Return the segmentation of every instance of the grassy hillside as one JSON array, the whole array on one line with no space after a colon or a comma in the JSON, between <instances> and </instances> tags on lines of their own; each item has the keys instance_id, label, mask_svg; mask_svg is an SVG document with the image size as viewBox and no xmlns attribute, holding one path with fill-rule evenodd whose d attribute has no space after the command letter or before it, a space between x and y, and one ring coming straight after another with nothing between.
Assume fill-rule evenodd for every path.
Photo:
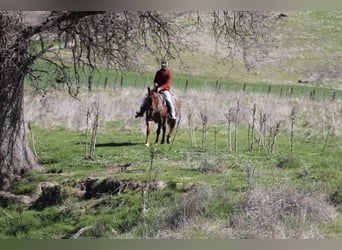
<instances>
[{"instance_id":1,"label":"grassy hillside","mask_svg":"<svg viewBox=\"0 0 342 250\"><path fill-rule=\"evenodd\" d=\"M338 11L336 12L284 12L287 16L278 20L275 29L270 32L269 36L273 37L274 43L268 48L269 54L258 54L254 51L250 51L250 57L248 58L254 66L251 71L247 71L242 62L241 57L241 51L236 53L232 61L220 59L226 56L224 48L214 42L206 32L193 38L199 42L198 51L193 53L185 52L181 55L181 61L175 60L171 60L171 66L177 74L193 74L200 77L231 79L235 81L261 82L291 84L296 84L298 80L307 80L312 85L327 86L341 89L342 74L340 69L342 64L342 40L341 33L342 13ZM153 65L153 61L149 61L148 65ZM215 46L219 46L215 51Z\"/></svg>"},{"instance_id":2,"label":"grassy hillside","mask_svg":"<svg viewBox=\"0 0 342 250\"><path fill-rule=\"evenodd\" d=\"M342 39L341 35L342 12L290 12L287 17L281 21L281 25L277 31L280 42L279 48L272 53L277 63L272 66L273 70L278 64L280 69L278 71L279 77L289 77L287 79L299 80L299 79L306 80L314 84L327 84L337 82L341 82L342 75L339 69L342 64Z\"/></svg>"},{"instance_id":3,"label":"grassy hillside","mask_svg":"<svg viewBox=\"0 0 342 250\"><path fill-rule=\"evenodd\" d=\"M203 32L193 33L191 38L187 33L187 39L194 41L198 44L194 52L184 51L180 53L180 58L170 59L170 65L175 75L176 83L180 80L182 84L187 80L194 79L199 82L205 81L214 83L218 80L225 85L232 83L252 83L311 86L330 88L341 90L342 74L340 69L342 64L342 39L341 35L342 12L338 11L334 12L310 11L306 12L284 12L286 16L278 19L275 26L268 35L274 42L267 47L267 54L252 49L248 51L247 59L250 65L250 70L247 70L242 60L242 53L241 49L233 52L233 57L226 57L232 51L227 51L223 45L215 42L210 32L210 19L203 18L203 24L206 28ZM145 87L152 81L154 72L159 68L159 62L141 50L141 61L138 76L128 81L132 84ZM108 84L120 82L121 73L100 71L94 80L96 86L104 85L107 76ZM51 70L47 70L52 78L41 82L45 84L55 80ZM88 80L82 79L81 84ZM133 73L124 73L128 76Z\"/></svg>"}]
</instances>

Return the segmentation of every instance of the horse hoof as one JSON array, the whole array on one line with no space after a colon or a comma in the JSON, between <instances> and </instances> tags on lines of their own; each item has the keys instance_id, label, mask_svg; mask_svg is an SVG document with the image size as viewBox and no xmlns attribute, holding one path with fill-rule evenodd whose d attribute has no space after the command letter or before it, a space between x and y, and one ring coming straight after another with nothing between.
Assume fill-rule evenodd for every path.
<instances>
[{"instance_id":1,"label":"horse hoof","mask_svg":"<svg viewBox=\"0 0 342 250\"><path fill-rule=\"evenodd\" d=\"M149 143L145 143L145 146L148 147L149 147Z\"/></svg>"}]
</instances>

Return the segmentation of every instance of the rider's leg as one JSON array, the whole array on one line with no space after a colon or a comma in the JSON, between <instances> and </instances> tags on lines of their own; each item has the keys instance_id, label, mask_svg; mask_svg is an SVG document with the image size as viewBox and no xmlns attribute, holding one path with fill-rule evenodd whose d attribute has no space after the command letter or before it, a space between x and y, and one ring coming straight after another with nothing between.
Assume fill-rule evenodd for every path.
<instances>
[{"instance_id":1,"label":"rider's leg","mask_svg":"<svg viewBox=\"0 0 342 250\"><path fill-rule=\"evenodd\" d=\"M171 119L176 119L175 109L172 101L170 92L168 91L164 91L163 93L165 97L166 103L167 101L167 107L168 105L170 116L171 114Z\"/></svg>"},{"instance_id":2,"label":"rider's leg","mask_svg":"<svg viewBox=\"0 0 342 250\"><path fill-rule=\"evenodd\" d=\"M147 97L145 96L143 100L141 105L140 106L140 110L137 112L136 113L135 118L140 117L142 117L143 116L145 111L146 111L147 101Z\"/></svg>"}]
</instances>

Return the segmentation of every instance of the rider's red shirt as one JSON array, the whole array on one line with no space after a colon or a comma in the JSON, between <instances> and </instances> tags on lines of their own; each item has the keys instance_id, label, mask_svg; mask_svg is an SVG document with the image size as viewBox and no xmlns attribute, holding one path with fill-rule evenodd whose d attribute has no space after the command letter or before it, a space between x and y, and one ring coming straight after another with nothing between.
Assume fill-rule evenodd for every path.
<instances>
[{"instance_id":1,"label":"rider's red shirt","mask_svg":"<svg viewBox=\"0 0 342 250\"><path fill-rule=\"evenodd\" d=\"M172 74L170 70L168 69L161 69L157 71L155 77L154 82L158 84L158 86L160 89L160 91L168 90L169 91L171 90Z\"/></svg>"}]
</instances>

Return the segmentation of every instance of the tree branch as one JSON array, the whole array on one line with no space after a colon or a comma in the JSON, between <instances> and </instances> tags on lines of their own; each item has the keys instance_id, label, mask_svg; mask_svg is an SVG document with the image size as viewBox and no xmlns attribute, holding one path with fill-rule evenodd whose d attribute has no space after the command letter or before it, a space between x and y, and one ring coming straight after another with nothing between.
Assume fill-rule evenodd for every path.
<instances>
[{"instance_id":1,"label":"tree branch","mask_svg":"<svg viewBox=\"0 0 342 250\"><path fill-rule=\"evenodd\" d=\"M30 26L23 30L22 33L22 37L25 39L31 38L31 37L44 31L46 31L64 22L71 21L76 22L80 20L85 17L93 15L102 14L106 12L102 11L80 11L74 12L66 12L61 14L61 12L52 12L45 22L40 25L34 26Z\"/></svg>"}]
</instances>

